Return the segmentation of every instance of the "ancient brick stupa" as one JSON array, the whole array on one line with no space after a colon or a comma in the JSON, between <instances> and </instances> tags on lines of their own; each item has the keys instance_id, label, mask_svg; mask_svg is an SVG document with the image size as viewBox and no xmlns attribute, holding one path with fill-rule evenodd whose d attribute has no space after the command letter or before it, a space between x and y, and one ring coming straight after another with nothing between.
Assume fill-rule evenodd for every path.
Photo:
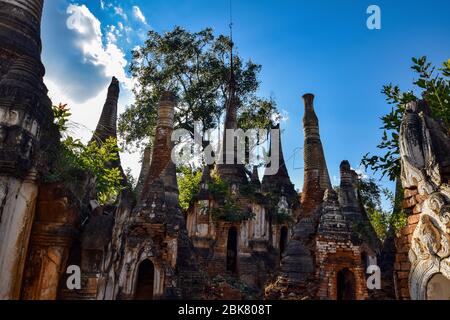
<instances>
[{"instance_id":1,"label":"ancient brick stupa","mask_svg":"<svg viewBox=\"0 0 450 320\"><path fill-rule=\"evenodd\" d=\"M303 120L305 139L304 150L305 176L301 202L301 213L281 263L281 270L278 279L267 287L266 294L267 298L286 299L357 299L361 300L369 297L366 285L365 268L369 263L375 263L378 252L378 245L377 238L359 201L357 189L357 174L350 168L350 164L345 160L341 165L341 186L338 195L333 189L331 185L320 135L318 118L314 109L314 97L311 93L303 97L305 104L305 112ZM364 223L368 232L364 235L355 230L355 226L360 223Z\"/></svg>"},{"instance_id":2,"label":"ancient brick stupa","mask_svg":"<svg viewBox=\"0 0 450 320\"><path fill-rule=\"evenodd\" d=\"M205 283L198 266L192 246L187 234L185 222L179 204L175 165L171 159L172 142L170 138L173 130L175 100L171 92L164 92L159 104L156 134L150 166L144 162L142 171L143 183L139 188L138 202L134 205L132 200L123 197L115 215L115 225L112 237L111 258L106 260L103 270L103 276L100 282L99 299L131 299L196 298L204 289ZM145 155L144 160L149 160L149 156Z\"/></svg>"},{"instance_id":3,"label":"ancient brick stupa","mask_svg":"<svg viewBox=\"0 0 450 320\"><path fill-rule=\"evenodd\" d=\"M267 170L261 184L257 168L247 169L245 163L239 161L237 146L239 142L234 138L234 145L225 131L222 142L222 163L217 164L215 168L205 167L199 192L187 213L187 224L189 235L202 260L208 273L212 279L227 276L241 283L261 295L265 284L279 265L280 256L284 250L291 231L290 229L299 206L298 196L289 177L282 152L279 132L280 126L275 127L277 134L271 134L272 144L279 150L279 169L273 174ZM230 130L238 130L237 111L239 104L233 65L232 58L224 128ZM218 195L212 188L214 181L213 174L229 187L225 194ZM281 216L283 212L283 219L276 219ZM244 292L242 298L246 297Z\"/></svg>"},{"instance_id":4,"label":"ancient brick stupa","mask_svg":"<svg viewBox=\"0 0 450 320\"><path fill-rule=\"evenodd\" d=\"M52 116L51 102L47 96L47 90L43 82L43 78L45 71L40 59L41 51L40 25L44 0L16 1L1 0L0 5L0 80L0 204L0 280L0 299L19 299L24 265L38 190L37 180L41 173L45 171L47 155L45 151L54 143L57 133L51 130Z\"/></svg>"}]
</instances>

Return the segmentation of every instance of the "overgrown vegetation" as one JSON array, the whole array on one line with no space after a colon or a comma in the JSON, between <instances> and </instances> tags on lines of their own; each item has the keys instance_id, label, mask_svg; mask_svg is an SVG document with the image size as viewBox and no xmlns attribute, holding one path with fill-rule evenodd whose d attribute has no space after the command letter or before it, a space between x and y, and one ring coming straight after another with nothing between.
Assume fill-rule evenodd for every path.
<instances>
[{"instance_id":1,"label":"overgrown vegetation","mask_svg":"<svg viewBox=\"0 0 450 320\"><path fill-rule=\"evenodd\" d=\"M391 181L395 181L400 175L401 171L399 141L399 132L406 106L409 102L416 101L423 98L427 103L430 109L431 114L434 118L442 120L445 126L450 130L450 58L441 68L437 68L427 61L426 57L412 59L413 63L412 68L419 78L413 82L414 88L408 91L402 91L399 86L391 84L384 86L382 92L386 97L388 104L392 106L391 112L381 118L383 125L382 127L383 133L382 139L378 147L385 154L381 155L372 155L368 154L363 158L362 163L366 168L369 168L376 172L381 172L382 176L387 176Z\"/></svg>"},{"instance_id":2,"label":"overgrown vegetation","mask_svg":"<svg viewBox=\"0 0 450 320\"><path fill-rule=\"evenodd\" d=\"M293 218L292 213L289 209L279 208L280 196L270 192L264 195L265 201L269 210L268 213L273 224L278 225L282 225L287 223L294 222L294 216Z\"/></svg>"},{"instance_id":3,"label":"overgrown vegetation","mask_svg":"<svg viewBox=\"0 0 450 320\"><path fill-rule=\"evenodd\" d=\"M218 295L218 299L224 299L223 293L223 289L228 286L233 289L237 290L241 293L243 298L247 300L255 300L262 299L262 294L259 290L254 287L249 286L249 285L233 276L228 274L225 274L214 277L211 281L212 291L212 295Z\"/></svg>"},{"instance_id":4,"label":"overgrown vegetation","mask_svg":"<svg viewBox=\"0 0 450 320\"><path fill-rule=\"evenodd\" d=\"M250 210L252 209L242 210L235 200L228 196L224 201L220 203L220 205L211 209L211 212L213 219L222 221L231 222L240 222L252 220L255 218L255 214Z\"/></svg>"},{"instance_id":5,"label":"overgrown vegetation","mask_svg":"<svg viewBox=\"0 0 450 320\"><path fill-rule=\"evenodd\" d=\"M253 220L255 216L251 209L243 210L231 193L230 189L228 184L222 180L216 171L214 171L211 176L212 176L212 180L209 186L209 189L218 206L211 208L211 214L213 219L230 222L240 222L244 221Z\"/></svg>"},{"instance_id":6,"label":"overgrown vegetation","mask_svg":"<svg viewBox=\"0 0 450 320\"><path fill-rule=\"evenodd\" d=\"M279 210L275 210L274 214L272 217L272 222L276 225L280 225L287 224L293 222L293 218L291 214L288 210L282 209L277 209Z\"/></svg>"},{"instance_id":7,"label":"overgrown vegetation","mask_svg":"<svg viewBox=\"0 0 450 320\"><path fill-rule=\"evenodd\" d=\"M389 190L385 188L381 188L374 179L360 179L358 186L359 195L363 205L368 215L370 221L379 239L383 241L387 238L391 231L396 233L406 226L407 222L407 217L405 211L397 209L401 207L402 198L399 196L402 192L397 192L397 197ZM382 201L383 195L390 203L389 208L383 210ZM367 234L366 230L360 230L366 226L355 226L359 229L357 231Z\"/></svg>"},{"instance_id":8,"label":"overgrown vegetation","mask_svg":"<svg viewBox=\"0 0 450 320\"><path fill-rule=\"evenodd\" d=\"M103 143L91 142L87 144L82 143L80 139L75 139L67 134L70 112L67 106L61 104L58 106L54 106L53 111L56 125L62 137L59 145L55 147L56 152L53 165L45 179L47 183L70 181L74 183L80 182L84 177L85 172L89 174L94 178L97 195L97 199L100 204L114 203L118 195L123 188L123 178L119 168L112 168L108 165L117 160L119 151L116 139L112 138L108 139Z\"/></svg>"},{"instance_id":9,"label":"overgrown vegetation","mask_svg":"<svg viewBox=\"0 0 450 320\"><path fill-rule=\"evenodd\" d=\"M215 171L211 175L211 180L208 185L208 191L210 192L211 198L219 205L214 207L209 208L211 216L216 220L231 222L240 222L254 219L255 217L254 213L250 210L243 210L232 195L230 193L230 189L227 183L225 183ZM189 209L190 205L196 200L195 197L199 192L202 175L202 171L198 169L196 170L189 167L183 167L178 170L178 181L180 193L180 205L185 212Z\"/></svg>"},{"instance_id":10,"label":"overgrown vegetation","mask_svg":"<svg viewBox=\"0 0 450 320\"><path fill-rule=\"evenodd\" d=\"M194 170L189 167L180 167L178 171L177 177L179 189L179 196L180 206L185 213L189 208L193 201L196 194L198 194L201 180L202 174L201 170Z\"/></svg>"}]
</instances>

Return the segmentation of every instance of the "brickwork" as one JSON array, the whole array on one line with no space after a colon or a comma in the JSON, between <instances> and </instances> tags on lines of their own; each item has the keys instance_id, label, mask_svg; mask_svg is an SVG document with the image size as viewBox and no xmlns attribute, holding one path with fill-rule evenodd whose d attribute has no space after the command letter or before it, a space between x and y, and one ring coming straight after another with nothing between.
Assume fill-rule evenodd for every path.
<instances>
[{"instance_id":1,"label":"brickwork","mask_svg":"<svg viewBox=\"0 0 450 320\"><path fill-rule=\"evenodd\" d=\"M316 275L319 282L319 288L317 294L317 299L333 300L337 300L337 275L339 271L346 269L353 273L355 280L355 296L356 300L367 300L368 294L364 265L361 259L361 248L352 244L351 241L343 242L328 241L325 239L318 239L316 249L316 258L318 267Z\"/></svg>"},{"instance_id":2,"label":"brickwork","mask_svg":"<svg viewBox=\"0 0 450 320\"><path fill-rule=\"evenodd\" d=\"M408 225L400 231L395 240L396 252L395 265L394 263L397 294L398 298L402 300L410 300L409 283L409 277L411 268L411 264L409 260L409 253L414 232L418 224L422 209L422 205L424 200L423 197L419 196L417 188L405 189L404 194L403 208L408 216Z\"/></svg>"}]
</instances>

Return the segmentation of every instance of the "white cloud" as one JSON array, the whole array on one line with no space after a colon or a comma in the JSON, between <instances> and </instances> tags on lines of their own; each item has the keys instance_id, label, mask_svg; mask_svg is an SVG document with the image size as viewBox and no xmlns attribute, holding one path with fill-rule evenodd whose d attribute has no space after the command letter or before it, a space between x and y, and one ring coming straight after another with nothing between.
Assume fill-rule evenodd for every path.
<instances>
[{"instance_id":1,"label":"white cloud","mask_svg":"<svg viewBox=\"0 0 450 320\"><path fill-rule=\"evenodd\" d=\"M369 177L365 171L365 170L363 166L359 166L361 167L357 169L351 168L351 169L356 172L361 179L368 179Z\"/></svg>"},{"instance_id":2,"label":"white cloud","mask_svg":"<svg viewBox=\"0 0 450 320\"><path fill-rule=\"evenodd\" d=\"M64 86L60 82L56 82L46 77L45 82L49 92L49 96L54 104L62 103L67 104L71 111L71 115L69 126L69 135L80 139L86 143L91 139L101 114L103 106L105 102L107 94L107 86L94 97L82 103L78 103L72 100L66 91ZM141 156L139 152L131 153L121 153L121 159L123 168L130 168L134 177L137 178L139 175L141 167ZM133 104L134 98L131 92L122 90L119 101L119 114L125 110L124 106Z\"/></svg>"},{"instance_id":3,"label":"white cloud","mask_svg":"<svg viewBox=\"0 0 450 320\"><path fill-rule=\"evenodd\" d=\"M71 120L73 124L70 128L70 134L85 141L89 141L100 117L107 93L107 89L113 75L121 81L121 92L119 102L119 114L125 112L125 106L134 103L134 95L130 89L134 86L134 80L127 75L126 70L128 64L124 52L117 44L118 37L126 36L125 24L109 25L104 28L101 23L85 5L68 4L65 0L55 0L66 8L66 11L61 11L52 3L47 2L44 12L43 37L43 58L47 71L45 82L49 90L49 95L54 104L67 103L72 112ZM122 154L122 163L124 168L130 167L136 178L140 172L140 153L137 154ZM110 8L112 4L108 1L103 1L105 8Z\"/></svg>"},{"instance_id":4,"label":"white cloud","mask_svg":"<svg viewBox=\"0 0 450 320\"><path fill-rule=\"evenodd\" d=\"M147 25L147 20L146 18L139 7L137 6L133 6L133 13L135 18L139 21L146 25Z\"/></svg>"},{"instance_id":5,"label":"white cloud","mask_svg":"<svg viewBox=\"0 0 450 320\"><path fill-rule=\"evenodd\" d=\"M129 19L128 18L126 14L123 9L119 6L115 6L117 7L114 7L114 10L115 14L121 17L125 20Z\"/></svg>"},{"instance_id":6,"label":"white cloud","mask_svg":"<svg viewBox=\"0 0 450 320\"><path fill-rule=\"evenodd\" d=\"M128 76L125 71L128 64L124 52L114 43L118 40L114 33L115 28L108 33L106 46L103 44L101 28L101 23L90 11L85 5L75 5L71 4L67 9L67 13L69 16L67 20L67 28L75 32L78 36L75 42L76 47L82 51L85 61L99 67L103 68L104 72L104 76L109 77L116 76L128 89L132 89L132 80Z\"/></svg>"},{"instance_id":7,"label":"white cloud","mask_svg":"<svg viewBox=\"0 0 450 320\"><path fill-rule=\"evenodd\" d=\"M116 27L114 26L108 26L107 39L108 43L117 43L117 36L118 36L116 32Z\"/></svg>"}]
</instances>

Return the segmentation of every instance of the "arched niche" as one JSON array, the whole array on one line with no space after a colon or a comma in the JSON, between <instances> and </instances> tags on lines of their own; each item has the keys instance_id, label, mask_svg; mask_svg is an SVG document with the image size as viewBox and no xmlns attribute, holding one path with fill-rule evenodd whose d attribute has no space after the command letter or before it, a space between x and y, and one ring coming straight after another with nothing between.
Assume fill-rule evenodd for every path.
<instances>
[{"instance_id":1,"label":"arched niche","mask_svg":"<svg viewBox=\"0 0 450 320\"><path fill-rule=\"evenodd\" d=\"M427 300L450 300L450 280L440 273L434 275L429 281L427 285Z\"/></svg>"},{"instance_id":2,"label":"arched niche","mask_svg":"<svg viewBox=\"0 0 450 320\"><path fill-rule=\"evenodd\" d=\"M236 273L237 273L237 269L238 249L238 232L236 228L235 227L231 227L228 232L227 244L227 248L226 267L227 272Z\"/></svg>"},{"instance_id":3,"label":"arched niche","mask_svg":"<svg viewBox=\"0 0 450 320\"><path fill-rule=\"evenodd\" d=\"M343 269L337 273L337 300L356 300L356 282L354 274L349 269L345 268Z\"/></svg>"},{"instance_id":4,"label":"arched niche","mask_svg":"<svg viewBox=\"0 0 450 320\"><path fill-rule=\"evenodd\" d=\"M139 266L137 280L136 284L135 297L136 300L153 300L155 296L155 269L154 265L151 261L147 259L142 262Z\"/></svg>"}]
</instances>

